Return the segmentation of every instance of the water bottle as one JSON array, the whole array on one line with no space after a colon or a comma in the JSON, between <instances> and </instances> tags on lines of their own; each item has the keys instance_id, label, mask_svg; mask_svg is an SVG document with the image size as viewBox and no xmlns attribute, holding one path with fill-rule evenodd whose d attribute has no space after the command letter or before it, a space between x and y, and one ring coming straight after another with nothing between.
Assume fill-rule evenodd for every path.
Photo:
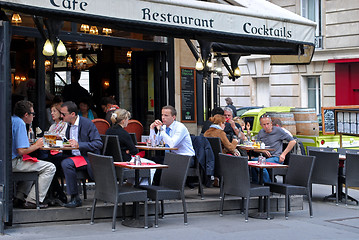
<instances>
[{"instance_id":1,"label":"water bottle","mask_svg":"<svg viewBox=\"0 0 359 240\"><path fill-rule=\"evenodd\" d=\"M141 165L141 159L139 155L135 155L135 165Z\"/></svg>"}]
</instances>

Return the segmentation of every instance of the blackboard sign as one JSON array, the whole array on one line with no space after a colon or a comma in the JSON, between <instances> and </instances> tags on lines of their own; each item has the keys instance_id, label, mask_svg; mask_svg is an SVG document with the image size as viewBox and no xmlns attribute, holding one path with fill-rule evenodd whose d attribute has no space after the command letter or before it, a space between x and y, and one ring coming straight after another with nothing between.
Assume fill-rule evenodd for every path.
<instances>
[{"instance_id":1,"label":"blackboard sign","mask_svg":"<svg viewBox=\"0 0 359 240\"><path fill-rule=\"evenodd\" d=\"M195 75L196 73L194 68L181 68L181 121L184 122L191 122L195 123L196 121L196 114L197 110L196 107L196 79Z\"/></svg>"},{"instance_id":2,"label":"blackboard sign","mask_svg":"<svg viewBox=\"0 0 359 240\"><path fill-rule=\"evenodd\" d=\"M322 119L323 133L334 133L335 131L335 110L333 109L324 109L323 112Z\"/></svg>"}]
</instances>

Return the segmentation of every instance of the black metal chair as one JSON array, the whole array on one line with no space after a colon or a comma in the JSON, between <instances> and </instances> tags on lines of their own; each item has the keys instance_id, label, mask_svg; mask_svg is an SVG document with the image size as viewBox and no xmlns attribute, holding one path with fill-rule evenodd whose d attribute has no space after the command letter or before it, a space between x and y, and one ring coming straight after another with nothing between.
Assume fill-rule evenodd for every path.
<instances>
[{"instance_id":1,"label":"black metal chair","mask_svg":"<svg viewBox=\"0 0 359 240\"><path fill-rule=\"evenodd\" d=\"M338 206L338 192L342 190L339 187L338 177L339 161L339 153L337 152L322 151L322 150L317 151L309 150L309 156L315 156L316 158L313 170L312 177L312 183L317 184L336 186L336 194L335 192L336 203ZM328 197L324 198L327 199Z\"/></svg>"},{"instance_id":2,"label":"black metal chair","mask_svg":"<svg viewBox=\"0 0 359 240\"><path fill-rule=\"evenodd\" d=\"M250 197L256 197L263 196L267 198L267 219L270 219L269 215L270 207L270 188L266 186L255 184L250 183L250 180L248 166L248 158L243 156L233 156L221 153L219 155L219 159L221 166L221 170L223 178L223 189L221 198L220 209L220 216L223 216L224 199L226 195L231 195L238 196L242 197L242 206L241 208L243 212L244 206L244 199L246 199L245 214L245 221L248 222L248 215L249 203Z\"/></svg>"},{"instance_id":3,"label":"black metal chair","mask_svg":"<svg viewBox=\"0 0 359 240\"><path fill-rule=\"evenodd\" d=\"M105 151L107 147L107 142L108 140L107 135L100 135L100 136L102 140L103 145L102 152L103 156L105 153Z\"/></svg>"},{"instance_id":4,"label":"black metal chair","mask_svg":"<svg viewBox=\"0 0 359 240\"><path fill-rule=\"evenodd\" d=\"M317 151L332 152L336 152L336 148L324 147L318 147L308 146L306 147L307 153L308 156L309 154L309 152L312 151Z\"/></svg>"},{"instance_id":5,"label":"black metal chair","mask_svg":"<svg viewBox=\"0 0 359 240\"><path fill-rule=\"evenodd\" d=\"M123 162L121 150L119 140L117 135L106 135L107 137L107 145L103 155L110 156L112 156L115 162ZM125 179L130 178L135 178L135 170L131 169L117 168L116 169L117 176L120 182L121 185ZM150 170L146 169L142 169L138 172L140 172L140 177L150 177Z\"/></svg>"},{"instance_id":6,"label":"black metal chair","mask_svg":"<svg viewBox=\"0 0 359 240\"><path fill-rule=\"evenodd\" d=\"M34 183L35 187L35 191L36 203L37 209L40 209L39 204L39 184L38 180L39 176L39 172L35 171L31 171L33 172L13 172L12 175L14 184L14 186L16 182L23 181L31 181ZM16 187L15 190L16 192Z\"/></svg>"},{"instance_id":7,"label":"black metal chair","mask_svg":"<svg viewBox=\"0 0 359 240\"><path fill-rule=\"evenodd\" d=\"M206 137L210 144L215 158L215 170L214 175L220 179L220 196L222 196L223 186L223 181L221 172L221 168L219 160L219 153L222 153L222 146L220 138L216 137Z\"/></svg>"},{"instance_id":8,"label":"black metal chair","mask_svg":"<svg viewBox=\"0 0 359 240\"><path fill-rule=\"evenodd\" d=\"M359 187L359 179L358 175L359 169L359 154L348 153L346 154L345 167L345 203L347 206L348 192L348 187ZM355 200L358 205L358 201L354 199L354 202ZM355 150L358 151L359 151L359 150Z\"/></svg>"},{"instance_id":9,"label":"black metal chair","mask_svg":"<svg viewBox=\"0 0 359 240\"><path fill-rule=\"evenodd\" d=\"M184 190L186 179L191 157L189 156L179 155L172 153L166 153L164 163L169 166L169 168L163 169L160 182L160 186L148 185L150 186L139 186L142 188L147 190L148 198L155 200L155 226L158 227L159 201L161 201L162 218L164 215L164 200L172 200L177 199L182 200L183 209L184 215L184 223L187 224L187 211L185 199Z\"/></svg>"},{"instance_id":10,"label":"black metal chair","mask_svg":"<svg viewBox=\"0 0 359 240\"><path fill-rule=\"evenodd\" d=\"M311 178L315 161L315 156L307 156L291 154L290 164L286 176L286 183L274 183L276 182L269 183L265 183L265 185L269 186L271 192L279 193L285 195L285 218L288 219L288 213L290 210L290 195L307 195L308 199L310 216L311 218L313 215L312 208L312 204L310 191L311 187Z\"/></svg>"},{"instance_id":11,"label":"black metal chair","mask_svg":"<svg viewBox=\"0 0 359 240\"><path fill-rule=\"evenodd\" d=\"M147 215L148 215L147 198L147 194L146 190L143 190L132 187L125 186L121 186L118 184L113 159L111 156L106 156L89 153L88 155L90 163L91 164L95 180L96 187L95 190L95 194L92 207L91 218L91 224L95 223L94 222L94 217L97 200L100 200L108 202L114 203L113 215L112 220L112 231L115 231L116 220L117 214L117 208L119 203L123 203L122 210L122 217L125 218L125 202L144 202L144 217L145 219L144 228L148 228Z\"/></svg>"},{"instance_id":12,"label":"black metal chair","mask_svg":"<svg viewBox=\"0 0 359 240\"><path fill-rule=\"evenodd\" d=\"M129 133L132 140L135 146L136 144L137 146L137 140L136 133Z\"/></svg>"}]
</instances>

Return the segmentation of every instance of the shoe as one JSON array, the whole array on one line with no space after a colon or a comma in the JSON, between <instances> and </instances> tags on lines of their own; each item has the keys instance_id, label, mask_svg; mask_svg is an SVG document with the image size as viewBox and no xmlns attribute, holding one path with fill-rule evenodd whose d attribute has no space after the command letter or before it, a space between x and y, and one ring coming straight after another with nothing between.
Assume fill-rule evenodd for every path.
<instances>
[{"instance_id":1,"label":"shoe","mask_svg":"<svg viewBox=\"0 0 359 240\"><path fill-rule=\"evenodd\" d=\"M25 201L18 198L14 198L13 201L13 207L16 208L23 208L23 206L25 202Z\"/></svg>"},{"instance_id":2,"label":"shoe","mask_svg":"<svg viewBox=\"0 0 359 240\"><path fill-rule=\"evenodd\" d=\"M220 182L218 177L215 177L214 179L213 186L216 187L220 187Z\"/></svg>"},{"instance_id":3,"label":"shoe","mask_svg":"<svg viewBox=\"0 0 359 240\"><path fill-rule=\"evenodd\" d=\"M80 198L75 198L66 204L64 204L64 207L71 208L75 208L81 206L82 206L82 202Z\"/></svg>"},{"instance_id":4,"label":"shoe","mask_svg":"<svg viewBox=\"0 0 359 240\"><path fill-rule=\"evenodd\" d=\"M36 203L32 203L32 202L27 201L23 204L23 208L26 209L35 209L37 208ZM48 206L48 204L40 203L39 204L39 208L42 209L47 208Z\"/></svg>"}]
</instances>

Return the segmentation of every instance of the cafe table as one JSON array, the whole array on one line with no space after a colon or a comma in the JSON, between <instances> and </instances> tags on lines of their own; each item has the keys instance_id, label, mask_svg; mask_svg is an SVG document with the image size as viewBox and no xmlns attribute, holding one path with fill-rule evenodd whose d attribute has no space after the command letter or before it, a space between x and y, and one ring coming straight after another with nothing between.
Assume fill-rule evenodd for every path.
<instances>
[{"instance_id":1,"label":"cafe table","mask_svg":"<svg viewBox=\"0 0 359 240\"><path fill-rule=\"evenodd\" d=\"M248 161L248 165L249 167L258 168L259 170L259 184L262 185L263 185L263 170L266 168L288 168L288 165L281 164L269 162L263 163L258 163L258 161ZM255 218L263 219L267 219L267 215L264 212L262 197L259 197L259 202L258 200L259 208L259 212L254 214L250 214L250 217Z\"/></svg>"},{"instance_id":2,"label":"cafe table","mask_svg":"<svg viewBox=\"0 0 359 240\"><path fill-rule=\"evenodd\" d=\"M239 149L247 151L248 153L249 160L251 160L252 154L250 153L254 152L261 153L265 153L267 151L275 151L275 149L274 148L270 148L270 146L268 146L264 148L257 147L250 145L246 145L240 144L236 146L238 147L236 148L240 148Z\"/></svg>"},{"instance_id":3,"label":"cafe table","mask_svg":"<svg viewBox=\"0 0 359 240\"><path fill-rule=\"evenodd\" d=\"M114 162L115 167L118 167L130 169L134 169L135 171L135 187L138 187L140 182L139 171L142 169L161 169L168 168L168 165L152 163L141 163L141 165L135 165L134 163L128 162ZM139 219L139 203L135 201L134 208L135 218L133 219L127 219L121 223L125 226L138 228L142 228L144 227L144 223L143 221Z\"/></svg>"},{"instance_id":4,"label":"cafe table","mask_svg":"<svg viewBox=\"0 0 359 240\"><path fill-rule=\"evenodd\" d=\"M158 151L173 150L178 150L178 148L174 147L167 147L163 146L163 147L158 146L154 146L140 145L136 145L136 148L142 150L151 150Z\"/></svg>"}]
</instances>

